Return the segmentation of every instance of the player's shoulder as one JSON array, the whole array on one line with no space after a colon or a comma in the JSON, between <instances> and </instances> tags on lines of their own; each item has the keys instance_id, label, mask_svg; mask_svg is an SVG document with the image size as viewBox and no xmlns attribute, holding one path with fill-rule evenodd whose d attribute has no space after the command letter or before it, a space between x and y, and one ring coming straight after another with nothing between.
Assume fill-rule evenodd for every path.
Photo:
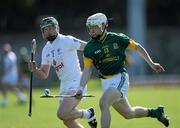
<instances>
[{"instance_id":1,"label":"player's shoulder","mask_svg":"<svg viewBox=\"0 0 180 128\"><path fill-rule=\"evenodd\" d=\"M50 44L51 46L50 42L46 42L46 43L43 48L42 52L45 52L51 47Z\"/></svg>"},{"instance_id":2,"label":"player's shoulder","mask_svg":"<svg viewBox=\"0 0 180 128\"><path fill-rule=\"evenodd\" d=\"M129 37L123 33L118 33L112 32L108 32L108 36L113 37L118 37L120 38Z\"/></svg>"},{"instance_id":3,"label":"player's shoulder","mask_svg":"<svg viewBox=\"0 0 180 128\"><path fill-rule=\"evenodd\" d=\"M115 39L120 41L121 42L128 42L130 38L128 36L123 33L119 33L109 32L108 35L109 38L115 38Z\"/></svg>"},{"instance_id":4,"label":"player's shoulder","mask_svg":"<svg viewBox=\"0 0 180 128\"><path fill-rule=\"evenodd\" d=\"M88 42L84 49L84 55L87 57L92 54L93 54L94 49L95 51L96 44L94 44L98 42L97 41L93 39L92 39L89 41Z\"/></svg>"},{"instance_id":5,"label":"player's shoulder","mask_svg":"<svg viewBox=\"0 0 180 128\"><path fill-rule=\"evenodd\" d=\"M58 35L59 39L64 40L71 40L75 38L76 37L74 37L71 35L66 35L60 34Z\"/></svg>"},{"instance_id":6,"label":"player's shoulder","mask_svg":"<svg viewBox=\"0 0 180 128\"><path fill-rule=\"evenodd\" d=\"M93 39L90 39L86 45L84 49L84 50L88 50L93 48L95 45L96 42L97 44L97 41Z\"/></svg>"}]
</instances>

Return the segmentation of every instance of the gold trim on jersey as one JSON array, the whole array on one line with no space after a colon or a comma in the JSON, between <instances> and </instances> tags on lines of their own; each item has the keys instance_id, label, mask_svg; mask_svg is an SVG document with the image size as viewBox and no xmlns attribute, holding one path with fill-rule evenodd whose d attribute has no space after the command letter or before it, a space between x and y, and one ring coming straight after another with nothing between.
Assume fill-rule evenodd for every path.
<instances>
[{"instance_id":1,"label":"gold trim on jersey","mask_svg":"<svg viewBox=\"0 0 180 128\"><path fill-rule=\"evenodd\" d=\"M109 57L99 61L99 63L107 62L111 61L115 61L119 60L119 56L114 56L116 57Z\"/></svg>"},{"instance_id":2,"label":"gold trim on jersey","mask_svg":"<svg viewBox=\"0 0 180 128\"><path fill-rule=\"evenodd\" d=\"M128 47L128 49L135 49L136 45L136 42L134 40L130 39Z\"/></svg>"},{"instance_id":3,"label":"gold trim on jersey","mask_svg":"<svg viewBox=\"0 0 180 128\"><path fill-rule=\"evenodd\" d=\"M89 67L93 66L93 60L89 58L85 57L84 58L84 66Z\"/></svg>"},{"instance_id":4,"label":"gold trim on jersey","mask_svg":"<svg viewBox=\"0 0 180 128\"><path fill-rule=\"evenodd\" d=\"M102 75L104 79L109 79L109 78L112 78L114 75ZM116 74L115 74L116 75Z\"/></svg>"},{"instance_id":5,"label":"gold trim on jersey","mask_svg":"<svg viewBox=\"0 0 180 128\"><path fill-rule=\"evenodd\" d=\"M102 40L99 41L103 43L104 43L104 42L106 39L108 34L106 33Z\"/></svg>"}]
</instances>

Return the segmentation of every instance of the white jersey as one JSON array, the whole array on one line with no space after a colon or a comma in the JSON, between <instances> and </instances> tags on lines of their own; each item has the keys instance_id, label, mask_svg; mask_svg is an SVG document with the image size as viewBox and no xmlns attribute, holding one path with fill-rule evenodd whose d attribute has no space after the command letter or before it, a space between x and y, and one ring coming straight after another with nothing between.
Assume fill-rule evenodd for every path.
<instances>
[{"instance_id":1,"label":"white jersey","mask_svg":"<svg viewBox=\"0 0 180 128\"><path fill-rule=\"evenodd\" d=\"M41 64L44 65L50 65L54 67L58 77L61 81L62 84L65 84L70 82L74 80L74 81L78 80L79 82L81 75L81 73L79 61L77 54L77 49L81 48L80 47L80 42L75 37L62 35L63 34L58 34L57 38L51 43L48 41L44 47L42 53L42 60Z\"/></svg>"},{"instance_id":2,"label":"white jersey","mask_svg":"<svg viewBox=\"0 0 180 128\"><path fill-rule=\"evenodd\" d=\"M17 63L17 59L15 53L11 51L12 52L10 52L4 56L4 71L3 82L8 83L11 81L12 83L16 84L18 78Z\"/></svg>"}]
</instances>

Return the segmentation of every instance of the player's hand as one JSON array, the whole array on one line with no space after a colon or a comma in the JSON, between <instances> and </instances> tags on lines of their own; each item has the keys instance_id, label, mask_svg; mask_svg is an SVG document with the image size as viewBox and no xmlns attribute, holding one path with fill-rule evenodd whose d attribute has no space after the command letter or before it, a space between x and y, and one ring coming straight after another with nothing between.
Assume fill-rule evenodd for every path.
<instances>
[{"instance_id":1,"label":"player's hand","mask_svg":"<svg viewBox=\"0 0 180 128\"><path fill-rule=\"evenodd\" d=\"M83 91L82 90L78 90L75 95L75 98L79 100L82 99Z\"/></svg>"},{"instance_id":2,"label":"player's hand","mask_svg":"<svg viewBox=\"0 0 180 128\"><path fill-rule=\"evenodd\" d=\"M79 100L82 99L83 95L83 93L85 86L79 86L79 88L75 95L75 98Z\"/></svg>"},{"instance_id":3,"label":"player's hand","mask_svg":"<svg viewBox=\"0 0 180 128\"><path fill-rule=\"evenodd\" d=\"M151 67L152 67L152 69L158 73L166 70L158 63L153 63Z\"/></svg>"},{"instance_id":4,"label":"player's hand","mask_svg":"<svg viewBox=\"0 0 180 128\"><path fill-rule=\"evenodd\" d=\"M30 61L28 65L29 70L32 72L33 72L37 69L37 65L36 61Z\"/></svg>"}]
</instances>

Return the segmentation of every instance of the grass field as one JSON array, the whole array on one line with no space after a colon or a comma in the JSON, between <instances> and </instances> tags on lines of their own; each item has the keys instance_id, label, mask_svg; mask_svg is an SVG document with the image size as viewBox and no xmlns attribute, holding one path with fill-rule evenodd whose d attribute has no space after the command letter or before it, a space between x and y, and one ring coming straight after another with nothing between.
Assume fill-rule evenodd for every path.
<instances>
[{"instance_id":1,"label":"grass field","mask_svg":"<svg viewBox=\"0 0 180 128\"><path fill-rule=\"evenodd\" d=\"M32 118L28 117L28 104L21 106L16 103L16 97L10 93L8 95L8 104L6 108L0 108L0 128L65 128L62 122L57 119L56 114L56 110L58 106L58 99L40 99L39 97L42 93L44 89L37 89L33 91L33 109ZM137 86L135 87L130 87L128 96L130 103L134 106L138 105L148 107L155 107L162 103L165 107L165 112L169 115L171 122L169 128L180 128L180 87L174 86L169 87L167 86ZM112 109L111 113L112 115L111 128L164 128L164 126L155 119L147 118L127 120L123 118L123 117L119 115ZM88 93L96 95L96 98L89 98L81 103L79 107L82 108L86 108L89 106L93 106L96 111L98 122L98 128L100 128L100 110L98 105L98 101L101 95L101 90L99 81L89 81L88 88ZM87 128L89 127L86 120L78 120ZM54 95L58 93L58 88L52 88L51 91Z\"/></svg>"}]
</instances>

